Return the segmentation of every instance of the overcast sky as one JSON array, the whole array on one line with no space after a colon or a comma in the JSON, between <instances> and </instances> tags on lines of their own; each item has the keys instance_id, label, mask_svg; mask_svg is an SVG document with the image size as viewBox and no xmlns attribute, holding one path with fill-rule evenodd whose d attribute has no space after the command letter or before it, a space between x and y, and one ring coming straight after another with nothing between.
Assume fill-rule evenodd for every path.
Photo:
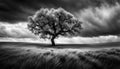
<instances>
[{"instance_id":1,"label":"overcast sky","mask_svg":"<svg viewBox=\"0 0 120 69\"><path fill-rule=\"evenodd\" d=\"M76 12L77 12L82 9L90 7L102 6L100 5L104 3L109 3L111 5L115 4L115 3L120 1L118 0L0 0L0 20L3 21L11 22L12 23L20 21L26 21L28 16L32 15L38 10L42 7L49 8L56 8L61 7L68 11L73 13Z\"/></svg>"},{"instance_id":2,"label":"overcast sky","mask_svg":"<svg viewBox=\"0 0 120 69\"><path fill-rule=\"evenodd\" d=\"M98 37L98 40L102 36L106 36L101 39L108 37L107 36L112 39L108 41L112 41L113 37L115 37L116 40L113 41L118 41L120 40L116 38L119 38L120 30L120 0L0 0L0 37L8 38L34 38L36 37L27 30L26 26L28 22L27 21L28 16L31 16L35 14L35 12L41 8L57 8L61 7L70 12L83 22L82 26L83 28L82 33L81 31L80 37L85 38L94 38L94 39ZM112 38L108 36L113 36ZM76 38L74 39L78 41L80 41L76 39ZM89 39L84 40L85 41ZM105 41L107 41L106 39Z\"/></svg>"}]
</instances>

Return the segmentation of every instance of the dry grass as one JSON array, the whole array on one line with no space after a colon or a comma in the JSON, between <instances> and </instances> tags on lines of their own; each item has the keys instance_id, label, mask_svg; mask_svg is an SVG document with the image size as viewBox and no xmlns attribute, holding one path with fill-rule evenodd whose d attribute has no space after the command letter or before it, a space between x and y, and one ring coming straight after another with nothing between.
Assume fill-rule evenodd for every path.
<instances>
[{"instance_id":1,"label":"dry grass","mask_svg":"<svg viewBox=\"0 0 120 69\"><path fill-rule=\"evenodd\" d=\"M8 46L4 46L0 48L0 69L120 69L120 49L109 49L99 50L95 50L91 51L90 49L62 49L48 48L44 48L28 47L23 47Z\"/></svg>"}]
</instances>

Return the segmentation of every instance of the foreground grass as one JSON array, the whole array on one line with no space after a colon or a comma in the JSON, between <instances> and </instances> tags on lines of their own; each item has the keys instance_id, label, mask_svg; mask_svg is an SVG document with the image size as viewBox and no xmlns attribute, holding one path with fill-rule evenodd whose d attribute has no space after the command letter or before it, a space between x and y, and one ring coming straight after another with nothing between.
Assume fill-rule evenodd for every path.
<instances>
[{"instance_id":1,"label":"foreground grass","mask_svg":"<svg viewBox=\"0 0 120 69\"><path fill-rule=\"evenodd\" d=\"M44 48L46 49L42 48L40 49L32 47L33 48L23 47L11 47L7 46L5 47L1 47L0 50L0 69L120 69L120 49L107 49L101 50L89 51L85 51L83 52L78 49L73 49L75 50L69 49L60 49Z\"/></svg>"}]
</instances>

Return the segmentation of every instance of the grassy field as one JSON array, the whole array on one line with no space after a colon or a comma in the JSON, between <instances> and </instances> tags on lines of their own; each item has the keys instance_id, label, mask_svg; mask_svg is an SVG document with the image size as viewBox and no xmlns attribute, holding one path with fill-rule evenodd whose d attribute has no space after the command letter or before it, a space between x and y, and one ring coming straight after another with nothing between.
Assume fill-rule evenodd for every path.
<instances>
[{"instance_id":1,"label":"grassy field","mask_svg":"<svg viewBox=\"0 0 120 69\"><path fill-rule=\"evenodd\" d=\"M74 46L64 45L60 46L60 45L56 47L51 47L48 45L36 44L16 43L12 43L6 42L8 43L2 42L0 44L0 69L120 69L120 53L119 42L115 47L113 46L108 46L106 47L102 45L99 45L102 47L98 47L94 45L85 45L85 48L84 45L80 45ZM110 44L103 44L106 45L112 45ZM113 42L112 44L114 44Z\"/></svg>"}]
</instances>

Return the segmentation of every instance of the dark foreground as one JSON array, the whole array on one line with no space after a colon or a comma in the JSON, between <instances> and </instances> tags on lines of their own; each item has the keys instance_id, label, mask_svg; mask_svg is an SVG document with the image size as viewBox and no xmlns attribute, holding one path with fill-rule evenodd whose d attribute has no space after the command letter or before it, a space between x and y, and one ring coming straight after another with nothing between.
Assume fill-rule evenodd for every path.
<instances>
[{"instance_id":1,"label":"dark foreground","mask_svg":"<svg viewBox=\"0 0 120 69\"><path fill-rule=\"evenodd\" d=\"M120 49L119 47L113 48L109 48L103 49L105 48L99 49L92 48L90 49L80 49L64 48L59 48L41 47L32 47L32 45L30 46L29 47L24 44L18 44L18 45L14 43L13 44L11 43L1 43L0 48L0 69L120 69Z\"/></svg>"}]
</instances>

